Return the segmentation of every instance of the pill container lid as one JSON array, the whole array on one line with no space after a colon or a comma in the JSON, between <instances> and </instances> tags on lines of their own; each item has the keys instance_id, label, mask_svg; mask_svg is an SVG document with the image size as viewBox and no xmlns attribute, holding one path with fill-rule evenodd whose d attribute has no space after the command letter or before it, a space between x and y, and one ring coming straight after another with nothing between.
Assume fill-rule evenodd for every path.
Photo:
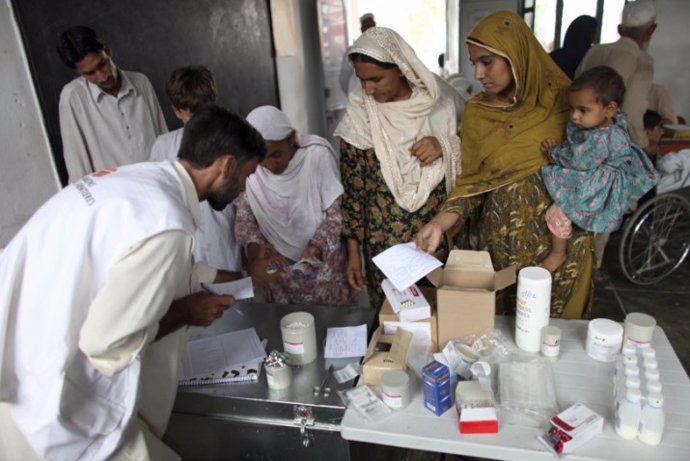
<instances>
[{"instance_id":1,"label":"pill container lid","mask_svg":"<svg viewBox=\"0 0 690 461\"><path fill-rule=\"evenodd\" d=\"M542 336L543 340L549 342L547 343L552 343L560 339L561 335L561 329L555 326L549 326L542 327Z\"/></svg>"},{"instance_id":2,"label":"pill container lid","mask_svg":"<svg viewBox=\"0 0 690 461\"><path fill-rule=\"evenodd\" d=\"M656 320L652 317L646 314L638 313L631 313L626 316L625 323L625 332L626 338L630 338L636 340L643 340L648 341L651 337L654 328L656 324Z\"/></svg>"},{"instance_id":3,"label":"pill container lid","mask_svg":"<svg viewBox=\"0 0 690 461\"><path fill-rule=\"evenodd\" d=\"M590 332L595 334L599 336L614 339L618 339L618 338L622 341L623 330L623 326L618 323L608 319L594 319L589 322L588 329Z\"/></svg>"},{"instance_id":4,"label":"pill container lid","mask_svg":"<svg viewBox=\"0 0 690 461\"><path fill-rule=\"evenodd\" d=\"M381 376L381 386L389 388L407 388L409 381L409 377L407 373L403 371L397 370L391 370L384 372Z\"/></svg>"},{"instance_id":5,"label":"pill container lid","mask_svg":"<svg viewBox=\"0 0 690 461\"><path fill-rule=\"evenodd\" d=\"M519 271L518 278L518 283L522 282L522 284L526 282L538 286L550 286L552 281L551 277L551 273L547 270L543 268L539 267L524 267Z\"/></svg>"},{"instance_id":6,"label":"pill container lid","mask_svg":"<svg viewBox=\"0 0 690 461\"><path fill-rule=\"evenodd\" d=\"M625 320L634 324L640 327L647 328L656 326L656 320L652 316L642 313L628 313Z\"/></svg>"}]
</instances>

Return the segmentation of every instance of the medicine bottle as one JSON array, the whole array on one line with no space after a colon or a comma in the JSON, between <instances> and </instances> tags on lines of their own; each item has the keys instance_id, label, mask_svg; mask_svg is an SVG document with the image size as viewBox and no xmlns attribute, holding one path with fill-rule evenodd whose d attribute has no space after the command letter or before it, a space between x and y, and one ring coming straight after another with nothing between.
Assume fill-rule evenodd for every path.
<instances>
[{"instance_id":1,"label":"medicine bottle","mask_svg":"<svg viewBox=\"0 0 690 461\"><path fill-rule=\"evenodd\" d=\"M618 435L625 439L633 439L637 437L639 424L641 419L641 395L639 389L628 389L625 396L616 412L615 430Z\"/></svg>"},{"instance_id":2,"label":"medicine bottle","mask_svg":"<svg viewBox=\"0 0 690 461\"><path fill-rule=\"evenodd\" d=\"M548 325L550 316L551 294L552 277L549 271L540 267L525 267L520 270L518 277L516 313L515 342L520 349L530 352L539 352L541 348L541 332L543 327Z\"/></svg>"},{"instance_id":3,"label":"medicine bottle","mask_svg":"<svg viewBox=\"0 0 690 461\"><path fill-rule=\"evenodd\" d=\"M663 409L663 396L659 393L650 394L642 409L638 433L638 438L645 444L654 446L659 444L662 438L665 423L665 419Z\"/></svg>"}]
</instances>

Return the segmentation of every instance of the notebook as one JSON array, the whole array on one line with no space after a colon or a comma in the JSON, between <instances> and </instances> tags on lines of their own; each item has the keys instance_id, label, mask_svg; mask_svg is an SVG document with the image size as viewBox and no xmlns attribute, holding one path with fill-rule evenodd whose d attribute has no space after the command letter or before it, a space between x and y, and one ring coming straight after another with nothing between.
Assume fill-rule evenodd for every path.
<instances>
[{"instance_id":1,"label":"notebook","mask_svg":"<svg viewBox=\"0 0 690 461\"><path fill-rule=\"evenodd\" d=\"M259 377L263 363L261 362L255 362L257 363L244 365L228 369L220 370L215 373L208 374L210 375L187 378L181 378L178 382L178 386L193 386L219 384L241 383L256 382Z\"/></svg>"},{"instance_id":2,"label":"notebook","mask_svg":"<svg viewBox=\"0 0 690 461\"><path fill-rule=\"evenodd\" d=\"M249 328L219 335L190 341L187 345L186 353L183 359L181 374L178 381L180 386L244 382L257 381L266 355L265 350L266 341L261 342L254 328Z\"/></svg>"}]
</instances>

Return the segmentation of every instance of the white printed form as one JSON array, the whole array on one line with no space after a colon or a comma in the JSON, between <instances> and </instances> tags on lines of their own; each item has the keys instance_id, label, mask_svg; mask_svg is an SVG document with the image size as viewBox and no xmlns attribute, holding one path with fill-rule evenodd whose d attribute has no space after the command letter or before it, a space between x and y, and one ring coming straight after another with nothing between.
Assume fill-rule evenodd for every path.
<instances>
[{"instance_id":1,"label":"white printed form","mask_svg":"<svg viewBox=\"0 0 690 461\"><path fill-rule=\"evenodd\" d=\"M441 261L429 254L418 249L413 241L402 244L398 244L391 247L374 257L373 261L395 287L398 291L403 291L431 272L435 269L442 266Z\"/></svg>"},{"instance_id":2,"label":"white printed form","mask_svg":"<svg viewBox=\"0 0 690 461\"><path fill-rule=\"evenodd\" d=\"M254 297L253 287L251 277L246 277L241 279L224 283L202 284L202 288L212 294L221 295L230 295L234 296L236 300L248 299Z\"/></svg>"},{"instance_id":3,"label":"white printed form","mask_svg":"<svg viewBox=\"0 0 690 461\"><path fill-rule=\"evenodd\" d=\"M325 358L363 357L367 351L367 331L366 324L352 327L336 327L327 329L327 333L325 349Z\"/></svg>"}]
</instances>

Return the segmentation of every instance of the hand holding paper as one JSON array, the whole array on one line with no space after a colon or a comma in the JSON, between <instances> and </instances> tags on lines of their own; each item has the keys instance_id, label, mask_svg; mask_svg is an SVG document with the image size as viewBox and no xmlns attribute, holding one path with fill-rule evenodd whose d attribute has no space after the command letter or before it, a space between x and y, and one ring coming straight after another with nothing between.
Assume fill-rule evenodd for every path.
<instances>
[{"instance_id":1,"label":"hand holding paper","mask_svg":"<svg viewBox=\"0 0 690 461\"><path fill-rule=\"evenodd\" d=\"M373 258L373 261L399 291L403 291L435 269L442 266L441 262L433 256L417 249L414 242L394 245Z\"/></svg>"}]
</instances>

